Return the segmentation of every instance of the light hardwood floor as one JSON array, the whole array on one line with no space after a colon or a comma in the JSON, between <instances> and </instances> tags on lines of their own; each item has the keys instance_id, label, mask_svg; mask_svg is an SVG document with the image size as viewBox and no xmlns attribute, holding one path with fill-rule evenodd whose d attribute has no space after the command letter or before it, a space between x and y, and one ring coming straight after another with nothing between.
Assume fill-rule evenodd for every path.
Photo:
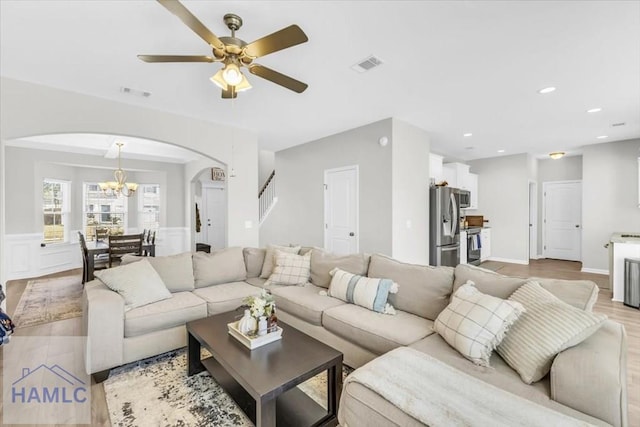
<instances>
[{"instance_id":1,"label":"light hardwood floor","mask_svg":"<svg viewBox=\"0 0 640 427\"><path fill-rule=\"evenodd\" d=\"M608 315L610 319L617 321L625 325L628 338L628 379L629 413L630 427L640 427L640 311L611 301L611 292L607 289L601 289L594 310ZM532 260L529 265L510 264L490 261L481 265L502 274L525 277L550 277L568 279L585 279L592 280L602 287L608 288L608 276L584 273L580 272L581 264L576 262L549 260ZM27 328L21 328L16 331L16 336L75 336L80 335L80 317ZM92 383L92 426L110 426L103 385ZM9 314L13 313L28 280L18 280L7 282L7 307ZM66 272L65 275L73 272Z\"/></svg>"}]
</instances>

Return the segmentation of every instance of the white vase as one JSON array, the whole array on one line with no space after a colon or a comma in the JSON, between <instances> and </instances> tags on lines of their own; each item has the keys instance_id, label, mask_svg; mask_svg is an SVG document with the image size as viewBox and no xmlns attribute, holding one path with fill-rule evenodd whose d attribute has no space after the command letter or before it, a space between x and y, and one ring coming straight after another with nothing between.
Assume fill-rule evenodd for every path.
<instances>
[{"instance_id":1,"label":"white vase","mask_svg":"<svg viewBox=\"0 0 640 427\"><path fill-rule=\"evenodd\" d=\"M267 321L265 316L260 316L258 324L258 335L261 336L266 334L267 332Z\"/></svg>"},{"instance_id":2,"label":"white vase","mask_svg":"<svg viewBox=\"0 0 640 427\"><path fill-rule=\"evenodd\" d=\"M239 322L238 327L239 331L243 334L247 334L256 330L257 328L257 322L255 318L250 314L250 310L246 309L244 315Z\"/></svg>"}]
</instances>

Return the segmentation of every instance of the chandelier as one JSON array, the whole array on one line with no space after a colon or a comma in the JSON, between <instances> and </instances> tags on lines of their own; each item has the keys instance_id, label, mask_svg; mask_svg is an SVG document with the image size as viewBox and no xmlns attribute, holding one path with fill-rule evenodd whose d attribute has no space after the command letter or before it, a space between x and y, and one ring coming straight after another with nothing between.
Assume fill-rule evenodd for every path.
<instances>
[{"instance_id":1,"label":"chandelier","mask_svg":"<svg viewBox=\"0 0 640 427\"><path fill-rule=\"evenodd\" d=\"M99 186L105 195L110 196L118 197L122 195L126 197L132 197L138 188L138 184L134 183L126 183L126 173L121 167L121 148L124 144L119 142L115 144L118 146L118 169L114 171L114 175L115 181L110 181L98 183Z\"/></svg>"}]
</instances>

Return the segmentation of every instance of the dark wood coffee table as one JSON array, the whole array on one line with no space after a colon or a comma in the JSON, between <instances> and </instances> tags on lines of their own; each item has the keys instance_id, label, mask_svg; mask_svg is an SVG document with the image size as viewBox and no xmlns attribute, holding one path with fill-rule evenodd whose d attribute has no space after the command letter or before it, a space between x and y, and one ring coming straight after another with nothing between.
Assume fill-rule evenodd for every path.
<instances>
[{"instance_id":1,"label":"dark wood coffee table","mask_svg":"<svg viewBox=\"0 0 640 427\"><path fill-rule=\"evenodd\" d=\"M283 328L282 339L252 350L247 348L228 333L227 324L238 319L242 313L234 311L186 323L188 338L188 376L193 375L206 369L234 400L257 427L278 426L337 426L337 415L342 383L342 353L280 321L279 326ZM328 402L327 411L295 386L324 371L328 373ZM202 345L214 356L201 360L200 354Z\"/></svg>"}]
</instances>

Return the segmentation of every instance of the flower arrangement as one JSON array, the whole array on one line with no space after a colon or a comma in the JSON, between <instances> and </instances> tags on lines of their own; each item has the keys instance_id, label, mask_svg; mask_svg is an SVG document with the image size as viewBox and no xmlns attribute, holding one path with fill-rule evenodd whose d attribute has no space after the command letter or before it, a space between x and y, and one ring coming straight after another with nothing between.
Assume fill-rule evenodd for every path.
<instances>
[{"instance_id":1,"label":"flower arrangement","mask_svg":"<svg viewBox=\"0 0 640 427\"><path fill-rule=\"evenodd\" d=\"M257 319L262 316L270 317L274 304L274 299L272 295L264 289L263 289L260 296L252 296L245 298L244 302L248 307L250 311L251 316Z\"/></svg>"}]
</instances>

